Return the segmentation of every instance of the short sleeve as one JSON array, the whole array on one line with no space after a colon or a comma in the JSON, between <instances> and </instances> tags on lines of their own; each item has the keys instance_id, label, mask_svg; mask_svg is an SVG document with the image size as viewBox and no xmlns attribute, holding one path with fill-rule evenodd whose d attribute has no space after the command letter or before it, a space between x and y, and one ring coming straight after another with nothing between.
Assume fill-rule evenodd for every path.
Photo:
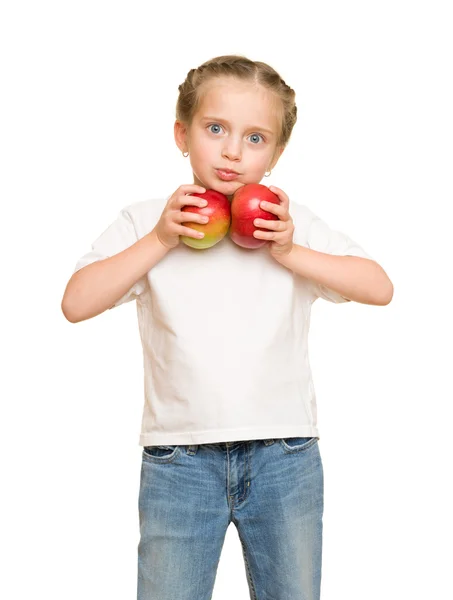
<instances>
[{"instance_id":1,"label":"short sleeve","mask_svg":"<svg viewBox=\"0 0 453 600\"><path fill-rule=\"evenodd\" d=\"M126 208L120 211L116 220L112 222L109 226L91 245L91 251L80 257L75 266L74 273L86 266L94 262L108 258L117 254L129 247L138 241L138 237L131 217ZM116 307L124 303L137 299L147 288L148 282L145 274L110 308Z\"/></svg>"},{"instance_id":2,"label":"short sleeve","mask_svg":"<svg viewBox=\"0 0 453 600\"><path fill-rule=\"evenodd\" d=\"M330 228L326 222L315 216L308 227L307 236L307 247L317 251L329 254L343 256L355 256L374 260L360 245L344 233ZM319 297L334 303L339 303L351 301L338 293L326 287L312 281L312 288L315 295L315 300Z\"/></svg>"}]
</instances>

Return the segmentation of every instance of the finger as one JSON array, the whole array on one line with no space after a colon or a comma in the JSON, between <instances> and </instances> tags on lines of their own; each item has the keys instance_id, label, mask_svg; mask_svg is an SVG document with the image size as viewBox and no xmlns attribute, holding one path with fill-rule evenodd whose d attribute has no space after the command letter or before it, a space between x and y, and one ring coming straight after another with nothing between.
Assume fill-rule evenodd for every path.
<instances>
[{"instance_id":1,"label":"finger","mask_svg":"<svg viewBox=\"0 0 453 600\"><path fill-rule=\"evenodd\" d=\"M190 184L186 185L182 185L170 196L169 202L174 205L176 203L180 202L181 198L187 198L191 194L197 193L201 194L207 191L205 187L194 184Z\"/></svg>"},{"instance_id":2,"label":"finger","mask_svg":"<svg viewBox=\"0 0 453 600\"><path fill-rule=\"evenodd\" d=\"M177 198L174 206L176 209L180 209L184 206L194 206L203 207L207 206L208 202L204 199L197 196L187 195L182 195Z\"/></svg>"},{"instance_id":3,"label":"finger","mask_svg":"<svg viewBox=\"0 0 453 600\"><path fill-rule=\"evenodd\" d=\"M178 228L178 235L186 236L194 238L200 239L204 237L204 233L185 226L181 226L179 227Z\"/></svg>"},{"instance_id":4,"label":"finger","mask_svg":"<svg viewBox=\"0 0 453 600\"><path fill-rule=\"evenodd\" d=\"M263 228L275 231L282 231L286 229L286 226L285 222L281 221L261 219L255 219L253 223L257 227L263 227Z\"/></svg>"},{"instance_id":5,"label":"finger","mask_svg":"<svg viewBox=\"0 0 453 600\"><path fill-rule=\"evenodd\" d=\"M270 186L269 188L273 193L277 195L282 202L285 203L289 204L289 198L287 194L282 190L279 188L275 186Z\"/></svg>"},{"instance_id":6,"label":"finger","mask_svg":"<svg viewBox=\"0 0 453 600\"><path fill-rule=\"evenodd\" d=\"M206 192L206 188L202 186L195 184L189 184L185 185L181 185L178 189L177 192L182 192L183 194L196 193L202 193Z\"/></svg>"},{"instance_id":7,"label":"finger","mask_svg":"<svg viewBox=\"0 0 453 600\"><path fill-rule=\"evenodd\" d=\"M269 240L275 240L277 235L278 235L277 232L268 231L256 230L253 232L253 236L260 239Z\"/></svg>"},{"instance_id":8,"label":"finger","mask_svg":"<svg viewBox=\"0 0 453 600\"><path fill-rule=\"evenodd\" d=\"M209 217L190 211L179 211L175 213L174 219L176 223L191 222L205 224L209 222Z\"/></svg>"},{"instance_id":9,"label":"finger","mask_svg":"<svg viewBox=\"0 0 453 600\"><path fill-rule=\"evenodd\" d=\"M274 186L271 186L270 190L278 197L280 201L280 205L287 211L289 210L289 206L290 202L288 195L282 190L281 189Z\"/></svg>"},{"instance_id":10,"label":"finger","mask_svg":"<svg viewBox=\"0 0 453 600\"><path fill-rule=\"evenodd\" d=\"M271 202L263 201L259 203L261 208L266 211L276 215L282 220L286 220L287 212L286 208L282 205L278 205Z\"/></svg>"}]
</instances>

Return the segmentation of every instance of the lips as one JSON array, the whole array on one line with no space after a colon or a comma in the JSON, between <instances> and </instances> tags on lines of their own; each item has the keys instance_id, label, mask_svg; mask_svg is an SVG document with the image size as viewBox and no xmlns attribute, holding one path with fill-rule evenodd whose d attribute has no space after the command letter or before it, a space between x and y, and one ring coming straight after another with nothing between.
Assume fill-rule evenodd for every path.
<instances>
[{"instance_id":1,"label":"lips","mask_svg":"<svg viewBox=\"0 0 453 600\"><path fill-rule=\"evenodd\" d=\"M227 173L232 173L239 174L239 173L235 171L230 169L220 168L215 170L220 171Z\"/></svg>"},{"instance_id":2,"label":"lips","mask_svg":"<svg viewBox=\"0 0 453 600\"><path fill-rule=\"evenodd\" d=\"M221 179L225 181L231 181L235 179L240 175L236 172L229 169L216 169L217 176Z\"/></svg>"}]
</instances>

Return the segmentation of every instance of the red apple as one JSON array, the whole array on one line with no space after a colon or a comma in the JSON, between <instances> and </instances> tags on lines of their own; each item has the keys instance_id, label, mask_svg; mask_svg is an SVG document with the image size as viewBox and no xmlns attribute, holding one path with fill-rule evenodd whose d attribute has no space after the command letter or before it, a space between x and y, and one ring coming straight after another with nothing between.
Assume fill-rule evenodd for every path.
<instances>
[{"instance_id":1,"label":"red apple","mask_svg":"<svg viewBox=\"0 0 453 600\"><path fill-rule=\"evenodd\" d=\"M183 225L195 230L205 233L204 237L199 239L188 236L180 236L181 241L188 246L197 249L204 249L212 247L224 238L228 231L230 225L231 217L230 203L227 196L215 190L210 189L203 193L191 193L190 196L195 196L207 200L208 204L204 207L200 207L192 205L187 205L180 209L184 212L191 212L203 215L209 217L208 223L204 224L193 222L184 222Z\"/></svg>"},{"instance_id":2,"label":"red apple","mask_svg":"<svg viewBox=\"0 0 453 600\"><path fill-rule=\"evenodd\" d=\"M260 202L265 201L280 204L279 197L269 190L267 186L260 184L246 184L238 189L234 194L231 203L231 217L232 219L229 234L233 242L242 247L252 249L258 248L266 244L268 240L258 239L253 234L255 230L266 231L270 231L268 229L260 228L254 225L255 218L270 220L278 220L277 216L260 208Z\"/></svg>"}]
</instances>

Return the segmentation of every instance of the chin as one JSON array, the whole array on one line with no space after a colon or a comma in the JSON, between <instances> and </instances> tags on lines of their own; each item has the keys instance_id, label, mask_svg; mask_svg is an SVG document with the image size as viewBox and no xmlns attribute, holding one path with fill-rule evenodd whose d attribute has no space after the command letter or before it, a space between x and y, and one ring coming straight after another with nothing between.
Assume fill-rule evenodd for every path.
<instances>
[{"instance_id":1,"label":"chin","mask_svg":"<svg viewBox=\"0 0 453 600\"><path fill-rule=\"evenodd\" d=\"M246 185L244 183L237 180L234 180L229 182L227 181L217 180L215 183L216 186L224 190L228 191L223 193L228 193L229 190L233 190L233 191L229 193L232 193L244 185Z\"/></svg>"},{"instance_id":2,"label":"chin","mask_svg":"<svg viewBox=\"0 0 453 600\"><path fill-rule=\"evenodd\" d=\"M220 180L216 180L210 188L213 189L231 198L234 193L241 187L245 184L236 181L229 182Z\"/></svg>"}]
</instances>

